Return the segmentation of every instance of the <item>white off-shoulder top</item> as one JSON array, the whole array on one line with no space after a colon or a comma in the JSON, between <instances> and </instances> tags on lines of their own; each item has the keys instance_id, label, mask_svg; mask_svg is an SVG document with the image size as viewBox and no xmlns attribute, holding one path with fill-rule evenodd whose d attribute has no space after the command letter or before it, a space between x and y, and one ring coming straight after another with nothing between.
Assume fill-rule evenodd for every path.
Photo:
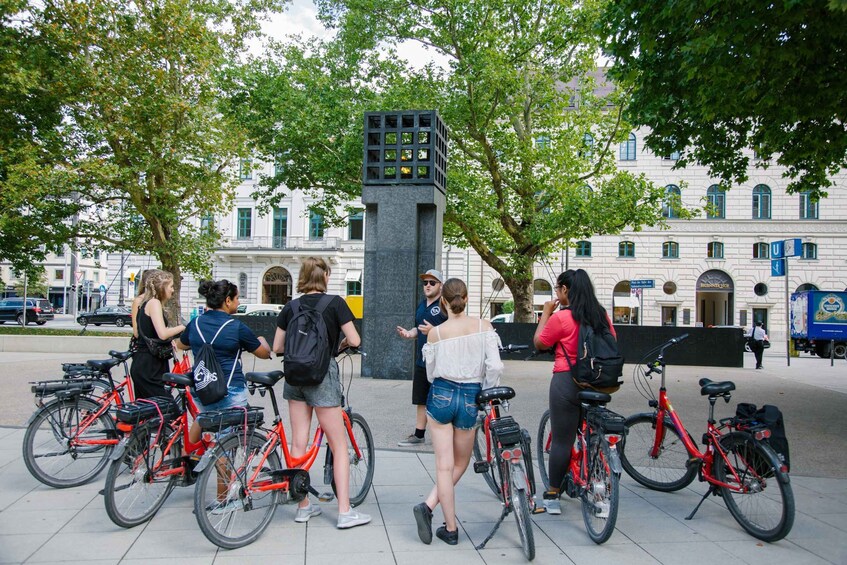
<instances>
[{"instance_id":1,"label":"white off-shoulder top","mask_svg":"<svg viewBox=\"0 0 847 565\"><path fill-rule=\"evenodd\" d=\"M460 383L481 383L483 389L497 386L505 368L499 354L500 339L496 331L490 330L424 344L422 352L426 365L428 381L432 382L437 377ZM437 325L434 329L440 337Z\"/></svg>"}]
</instances>

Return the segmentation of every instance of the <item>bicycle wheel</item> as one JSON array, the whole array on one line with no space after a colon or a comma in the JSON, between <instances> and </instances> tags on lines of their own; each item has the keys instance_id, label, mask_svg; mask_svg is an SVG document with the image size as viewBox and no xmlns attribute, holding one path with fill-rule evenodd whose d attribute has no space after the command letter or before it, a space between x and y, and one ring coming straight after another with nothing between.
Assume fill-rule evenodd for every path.
<instances>
[{"instance_id":1,"label":"bicycle wheel","mask_svg":"<svg viewBox=\"0 0 847 565\"><path fill-rule=\"evenodd\" d=\"M690 457L679 432L670 420L665 421L663 437L658 438L659 448L656 458L650 454L657 440L657 433L655 425L656 414L637 414L628 418L625 423L627 430L618 445L623 469L637 482L651 489L666 492L677 491L689 485L696 478L697 466L687 466Z\"/></svg>"},{"instance_id":2,"label":"bicycle wheel","mask_svg":"<svg viewBox=\"0 0 847 565\"><path fill-rule=\"evenodd\" d=\"M484 428L484 420L480 419L479 423L475 429L475 441L473 447L473 463L489 461L489 467L487 471L481 474L492 491L499 499L501 495L500 485L497 478L496 463L497 459L494 455L493 451L493 444L490 451L486 444L486 436Z\"/></svg>"},{"instance_id":3,"label":"bicycle wheel","mask_svg":"<svg viewBox=\"0 0 847 565\"><path fill-rule=\"evenodd\" d=\"M52 401L38 410L28 423L23 442L23 459L28 470L38 481L55 488L77 487L88 482L100 473L107 465L114 446L88 443L117 438L115 424L107 411L95 418L91 417L100 409L100 405L86 398Z\"/></svg>"},{"instance_id":4,"label":"bicycle wheel","mask_svg":"<svg viewBox=\"0 0 847 565\"><path fill-rule=\"evenodd\" d=\"M220 548L233 549L245 546L256 540L265 530L273 518L281 493L278 489L262 491L256 487L270 485L274 480L270 474L281 468L279 456L274 450L262 463L263 449L266 439L262 434L252 431L245 434L240 431L223 438L210 455L213 459L202 471L196 481L194 496L194 510L198 524L208 540ZM256 478L250 481L260 465Z\"/></svg>"},{"instance_id":5,"label":"bicycle wheel","mask_svg":"<svg viewBox=\"0 0 847 565\"><path fill-rule=\"evenodd\" d=\"M795 507L793 492L787 476L780 469L778 458L770 447L754 440L748 433L734 432L721 437L720 444L726 455L726 461L717 453L715 457L714 473L717 480L743 489L739 491L721 486L721 494L729 511L740 525L753 536L763 541L774 542L786 536L793 526Z\"/></svg>"},{"instance_id":6,"label":"bicycle wheel","mask_svg":"<svg viewBox=\"0 0 847 565\"><path fill-rule=\"evenodd\" d=\"M587 487L581 495L583 517L589 537L596 543L601 544L608 540L614 530L618 511L619 497L619 475L611 469L608 444L598 435L592 434L589 444L587 479Z\"/></svg>"},{"instance_id":7,"label":"bicycle wheel","mask_svg":"<svg viewBox=\"0 0 847 565\"><path fill-rule=\"evenodd\" d=\"M516 521L523 551L527 560L532 561L535 556L535 550L534 535L530 518L530 505L531 491L525 470L518 464L510 464L509 487L512 508Z\"/></svg>"},{"instance_id":8,"label":"bicycle wheel","mask_svg":"<svg viewBox=\"0 0 847 565\"><path fill-rule=\"evenodd\" d=\"M352 444L348 442L348 456L350 464L349 481L350 505L355 507L361 504L365 499L371 487L373 478L375 461L374 462L375 452L373 438L370 428L364 418L360 414L353 413L349 416L354 439L362 457L357 456ZM334 476L331 483L332 492L337 494Z\"/></svg>"},{"instance_id":9,"label":"bicycle wheel","mask_svg":"<svg viewBox=\"0 0 847 565\"><path fill-rule=\"evenodd\" d=\"M536 442L537 464L538 462L539 473L545 491L550 489L547 460L549 456L552 441L550 425L550 411L546 410L542 416L539 426Z\"/></svg>"},{"instance_id":10,"label":"bicycle wheel","mask_svg":"<svg viewBox=\"0 0 847 565\"><path fill-rule=\"evenodd\" d=\"M164 426L160 435L158 425L143 424L133 431L127 442L123 456L111 462L107 473L104 491L105 508L109 517L115 524L125 528L130 528L150 520L159 510L173 489L178 478L176 474L167 475L163 474L179 462L182 450L179 441L175 442L168 454L163 452L169 441L167 434L168 426Z\"/></svg>"}]
</instances>

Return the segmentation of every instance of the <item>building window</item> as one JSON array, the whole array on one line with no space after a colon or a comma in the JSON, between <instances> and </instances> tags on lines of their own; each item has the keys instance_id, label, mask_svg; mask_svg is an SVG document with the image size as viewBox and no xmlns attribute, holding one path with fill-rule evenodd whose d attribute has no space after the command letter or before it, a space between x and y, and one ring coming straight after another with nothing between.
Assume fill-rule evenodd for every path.
<instances>
[{"instance_id":1,"label":"building window","mask_svg":"<svg viewBox=\"0 0 847 565\"><path fill-rule=\"evenodd\" d=\"M583 134L583 148L581 153L583 157L590 158L593 156L594 137L589 133Z\"/></svg>"},{"instance_id":2,"label":"building window","mask_svg":"<svg viewBox=\"0 0 847 565\"><path fill-rule=\"evenodd\" d=\"M662 257L670 259L679 259L679 246L677 242L667 241L662 244Z\"/></svg>"},{"instance_id":3,"label":"building window","mask_svg":"<svg viewBox=\"0 0 847 565\"><path fill-rule=\"evenodd\" d=\"M359 241L363 240L363 224L364 214L362 210L359 210L354 213L350 214L349 218L348 233L348 239Z\"/></svg>"},{"instance_id":4,"label":"building window","mask_svg":"<svg viewBox=\"0 0 847 565\"><path fill-rule=\"evenodd\" d=\"M635 256L635 251L634 242L627 241L619 242L619 257L630 258Z\"/></svg>"},{"instance_id":5,"label":"building window","mask_svg":"<svg viewBox=\"0 0 847 565\"><path fill-rule=\"evenodd\" d=\"M56 269L54 273L54 278L57 280L64 280L64 269Z\"/></svg>"},{"instance_id":6,"label":"building window","mask_svg":"<svg viewBox=\"0 0 847 565\"><path fill-rule=\"evenodd\" d=\"M713 259L724 259L724 247L723 243L719 242L710 242L707 247L707 257Z\"/></svg>"},{"instance_id":7,"label":"building window","mask_svg":"<svg viewBox=\"0 0 847 565\"><path fill-rule=\"evenodd\" d=\"M322 215L321 215L310 210L309 225L309 240L322 240L324 236L324 223Z\"/></svg>"},{"instance_id":8,"label":"building window","mask_svg":"<svg viewBox=\"0 0 847 565\"><path fill-rule=\"evenodd\" d=\"M674 219L679 217L679 213L677 207L680 200L681 191L679 187L675 185L668 185L665 190L665 198L662 209L662 216L669 219Z\"/></svg>"},{"instance_id":9,"label":"building window","mask_svg":"<svg viewBox=\"0 0 847 565\"><path fill-rule=\"evenodd\" d=\"M769 243L760 242L753 245L753 259L769 259Z\"/></svg>"},{"instance_id":10,"label":"building window","mask_svg":"<svg viewBox=\"0 0 847 565\"><path fill-rule=\"evenodd\" d=\"M576 257L591 257L591 242L587 241L580 241L576 243Z\"/></svg>"},{"instance_id":11,"label":"building window","mask_svg":"<svg viewBox=\"0 0 847 565\"><path fill-rule=\"evenodd\" d=\"M239 289L239 296L245 298L246 303L248 281L248 277L246 273L242 272L243 273L239 273L238 281Z\"/></svg>"},{"instance_id":12,"label":"building window","mask_svg":"<svg viewBox=\"0 0 847 565\"><path fill-rule=\"evenodd\" d=\"M237 215L237 239L248 239L252 237L252 208L238 208Z\"/></svg>"},{"instance_id":13,"label":"building window","mask_svg":"<svg viewBox=\"0 0 847 565\"><path fill-rule=\"evenodd\" d=\"M680 152L678 151L674 151L667 156L663 157L663 160L678 161L680 157Z\"/></svg>"},{"instance_id":14,"label":"building window","mask_svg":"<svg viewBox=\"0 0 847 565\"><path fill-rule=\"evenodd\" d=\"M812 260L817 258L817 245L813 243L804 242L802 245L802 250L801 259Z\"/></svg>"},{"instance_id":15,"label":"building window","mask_svg":"<svg viewBox=\"0 0 847 565\"><path fill-rule=\"evenodd\" d=\"M286 248L287 228L287 208L275 208L273 213L272 240L272 244L273 248L282 249Z\"/></svg>"},{"instance_id":16,"label":"building window","mask_svg":"<svg viewBox=\"0 0 847 565\"><path fill-rule=\"evenodd\" d=\"M804 219L808 220L813 219L819 219L819 202L815 201L812 201L810 191L800 193L800 219Z\"/></svg>"},{"instance_id":17,"label":"building window","mask_svg":"<svg viewBox=\"0 0 847 565\"><path fill-rule=\"evenodd\" d=\"M552 144L550 137L546 135L542 135L535 139L535 144L537 149L547 149L551 148Z\"/></svg>"},{"instance_id":18,"label":"building window","mask_svg":"<svg viewBox=\"0 0 847 565\"><path fill-rule=\"evenodd\" d=\"M752 202L752 219L771 219L771 190L767 185L760 184L753 189Z\"/></svg>"},{"instance_id":19,"label":"building window","mask_svg":"<svg viewBox=\"0 0 847 565\"><path fill-rule=\"evenodd\" d=\"M754 293L758 296L763 297L761 296L766 296L768 293L768 286L764 283L757 283L754 287Z\"/></svg>"},{"instance_id":20,"label":"building window","mask_svg":"<svg viewBox=\"0 0 847 565\"><path fill-rule=\"evenodd\" d=\"M252 180L252 164L251 159L241 159L239 167L239 176L241 180Z\"/></svg>"},{"instance_id":21,"label":"building window","mask_svg":"<svg viewBox=\"0 0 847 565\"><path fill-rule=\"evenodd\" d=\"M623 161L629 161L636 160L636 138L634 133L631 133L626 141L620 144L619 153L619 159Z\"/></svg>"},{"instance_id":22,"label":"building window","mask_svg":"<svg viewBox=\"0 0 847 565\"><path fill-rule=\"evenodd\" d=\"M725 218L725 192L717 185L711 185L707 190L707 218L712 219L721 219Z\"/></svg>"},{"instance_id":23,"label":"building window","mask_svg":"<svg viewBox=\"0 0 847 565\"><path fill-rule=\"evenodd\" d=\"M358 296L362 295L362 285L361 281L346 281L346 296Z\"/></svg>"},{"instance_id":24,"label":"building window","mask_svg":"<svg viewBox=\"0 0 847 565\"><path fill-rule=\"evenodd\" d=\"M200 223L201 232L206 234L211 233L214 229L214 220L213 215L207 214L201 217L201 225Z\"/></svg>"}]
</instances>

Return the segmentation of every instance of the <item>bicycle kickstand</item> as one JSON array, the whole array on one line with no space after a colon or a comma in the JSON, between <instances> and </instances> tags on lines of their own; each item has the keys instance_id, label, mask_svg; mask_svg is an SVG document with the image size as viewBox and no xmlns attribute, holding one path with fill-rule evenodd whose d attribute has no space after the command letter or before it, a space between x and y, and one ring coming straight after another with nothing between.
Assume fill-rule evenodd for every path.
<instances>
[{"instance_id":1,"label":"bicycle kickstand","mask_svg":"<svg viewBox=\"0 0 847 565\"><path fill-rule=\"evenodd\" d=\"M717 489L712 485L710 485L706 493L704 494L699 502L692 512L684 520L691 520L709 495L717 495L718 493Z\"/></svg>"}]
</instances>

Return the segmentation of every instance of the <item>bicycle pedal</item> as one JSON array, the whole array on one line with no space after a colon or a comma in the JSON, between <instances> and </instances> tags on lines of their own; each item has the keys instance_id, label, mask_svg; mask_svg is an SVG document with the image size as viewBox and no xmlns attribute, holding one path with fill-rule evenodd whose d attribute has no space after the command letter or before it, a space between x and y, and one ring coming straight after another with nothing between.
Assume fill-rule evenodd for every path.
<instances>
[{"instance_id":1,"label":"bicycle pedal","mask_svg":"<svg viewBox=\"0 0 847 565\"><path fill-rule=\"evenodd\" d=\"M546 513L546 509L541 504L540 506L536 506L532 511L531 513L534 514L542 514Z\"/></svg>"},{"instance_id":2,"label":"bicycle pedal","mask_svg":"<svg viewBox=\"0 0 847 565\"><path fill-rule=\"evenodd\" d=\"M331 502L335 499L335 495L331 492L323 492L325 493L320 493L318 496L318 500L325 503L327 502Z\"/></svg>"},{"instance_id":3,"label":"bicycle pedal","mask_svg":"<svg viewBox=\"0 0 847 565\"><path fill-rule=\"evenodd\" d=\"M486 461L478 461L473 463L474 472L480 474L489 472L490 468L490 464Z\"/></svg>"},{"instance_id":4,"label":"bicycle pedal","mask_svg":"<svg viewBox=\"0 0 847 565\"><path fill-rule=\"evenodd\" d=\"M693 468L699 468L702 462L700 458L694 457L690 457L686 462L686 467L690 469Z\"/></svg>"}]
</instances>

